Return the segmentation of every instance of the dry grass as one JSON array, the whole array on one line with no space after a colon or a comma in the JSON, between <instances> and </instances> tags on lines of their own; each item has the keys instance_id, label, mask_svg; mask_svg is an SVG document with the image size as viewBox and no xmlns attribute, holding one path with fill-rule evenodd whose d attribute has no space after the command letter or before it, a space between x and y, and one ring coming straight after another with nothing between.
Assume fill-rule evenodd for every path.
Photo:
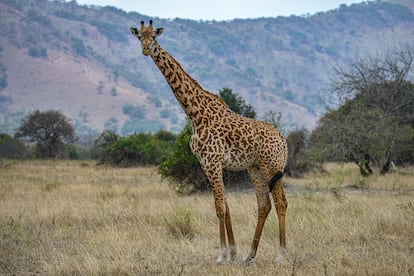
<instances>
[{"instance_id":1,"label":"dry grass","mask_svg":"<svg viewBox=\"0 0 414 276\"><path fill-rule=\"evenodd\" d=\"M274 262L278 253L277 222L274 210L267 221L256 258L250 266L244 267L237 262L216 267L215 262L218 252L218 228L211 194L187 196L179 196L166 183L162 183L154 168L117 169L76 162L15 162L7 161L0 169L0 274L87 275L298 275L414 275L414 170L406 170L385 177L375 176L365 181L363 189L356 190L347 187L360 183L357 169L350 166L329 165L327 169L330 173L322 175L312 174L301 180L289 179L287 233L289 257L283 264ZM246 254L252 238L256 221L256 207L255 196L250 193L229 193L228 197L233 219L239 258Z\"/></svg>"}]
</instances>

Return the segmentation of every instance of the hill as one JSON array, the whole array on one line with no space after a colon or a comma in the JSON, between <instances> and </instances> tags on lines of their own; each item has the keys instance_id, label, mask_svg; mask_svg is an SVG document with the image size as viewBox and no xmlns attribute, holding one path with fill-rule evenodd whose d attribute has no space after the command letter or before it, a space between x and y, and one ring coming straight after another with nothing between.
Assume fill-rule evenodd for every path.
<instances>
[{"instance_id":1,"label":"hill","mask_svg":"<svg viewBox=\"0 0 414 276\"><path fill-rule=\"evenodd\" d=\"M112 129L124 134L140 131L155 131L161 128L179 132L185 121L184 115L165 81L151 59L142 55L138 41L129 32L129 26L138 25L141 20L149 21L150 17L136 12L126 12L113 7L80 6L74 1L68 2L62 1L6 0L0 2L0 131L12 133L23 115L36 109L59 109L72 119L78 132L85 134L97 133L105 129ZM348 6L343 5L332 11L312 15L225 21L223 22L152 18L155 26L165 28L164 33L158 40L205 89L215 92L227 86L242 95L261 115L270 110L283 113L284 125L313 127L319 114L325 111L319 97L328 93L330 80L334 75L333 66L342 66L358 54L373 53L401 43L414 43L414 17L413 6L410 1L396 0L391 2L367 2Z\"/></svg>"}]
</instances>

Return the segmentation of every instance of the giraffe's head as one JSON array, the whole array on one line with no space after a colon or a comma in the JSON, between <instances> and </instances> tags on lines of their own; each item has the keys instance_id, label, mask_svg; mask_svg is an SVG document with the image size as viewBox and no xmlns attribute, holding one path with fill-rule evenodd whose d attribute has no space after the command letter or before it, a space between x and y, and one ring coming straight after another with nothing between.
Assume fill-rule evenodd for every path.
<instances>
[{"instance_id":1,"label":"giraffe's head","mask_svg":"<svg viewBox=\"0 0 414 276\"><path fill-rule=\"evenodd\" d=\"M138 38L138 39L141 43L142 51L145 56L151 55L153 52L154 47L156 43L156 42L155 38L162 34L163 30L163 28L158 28L154 31L152 24L152 20L150 20L150 23L148 27L145 27L144 22L145 21L141 21L141 27L140 29L133 27L130 28L131 33Z\"/></svg>"}]
</instances>

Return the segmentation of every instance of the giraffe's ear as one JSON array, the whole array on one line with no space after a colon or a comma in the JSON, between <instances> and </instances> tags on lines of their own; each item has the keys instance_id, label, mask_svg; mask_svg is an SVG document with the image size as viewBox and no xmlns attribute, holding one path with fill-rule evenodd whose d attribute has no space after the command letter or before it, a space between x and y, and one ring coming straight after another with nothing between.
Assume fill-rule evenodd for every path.
<instances>
[{"instance_id":1,"label":"giraffe's ear","mask_svg":"<svg viewBox=\"0 0 414 276\"><path fill-rule=\"evenodd\" d=\"M161 35L164 29L165 28L157 28L155 34L156 34L155 37L157 37Z\"/></svg>"},{"instance_id":2,"label":"giraffe's ear","mask_svg":"<svg viewBox=\"0 0 414 276\"><path fill-rule=\"evenodd\" d=\"M134 27L130 27L130 30L133 35L138 35L138 29Z\"/></svg>"}]
</instances>

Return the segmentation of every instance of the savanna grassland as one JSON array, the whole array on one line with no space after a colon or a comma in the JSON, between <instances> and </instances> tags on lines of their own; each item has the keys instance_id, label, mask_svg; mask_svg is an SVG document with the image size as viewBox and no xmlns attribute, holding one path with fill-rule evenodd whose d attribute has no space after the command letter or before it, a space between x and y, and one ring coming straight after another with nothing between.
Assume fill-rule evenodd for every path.
<instances>
[{"instance_id":1,"label":"savanna grassland","mask_svg":"<svg viewBox=\"0 0 414 276\"><path fill-rule=\"evenodd\" d=\"M265 226L256 259L247 268L241 265L240 260L247 252L252 238L256 222L256 201L253 191L234 191L227 194L231 211L238 250L238 261L218 266L214 265L218 252L218 227L214 209L213 198L210 193L185 196L178 195L172 186L160 179L155 168L122 168L100 167L92 163L61 161L2 161L0 167L0 274L83 275L361 275L414 275L414 169L400 169L386 176L375 175L367 179L360 179L357 167L351 164L330 164L325 167L327 173L312 173L301 179L286 179L287 185L286 190L289 203L287 222L288 257L281 263L275 262L279 250L277 234L277 219L273 209Z\"/></svg>"}]
</instances>

